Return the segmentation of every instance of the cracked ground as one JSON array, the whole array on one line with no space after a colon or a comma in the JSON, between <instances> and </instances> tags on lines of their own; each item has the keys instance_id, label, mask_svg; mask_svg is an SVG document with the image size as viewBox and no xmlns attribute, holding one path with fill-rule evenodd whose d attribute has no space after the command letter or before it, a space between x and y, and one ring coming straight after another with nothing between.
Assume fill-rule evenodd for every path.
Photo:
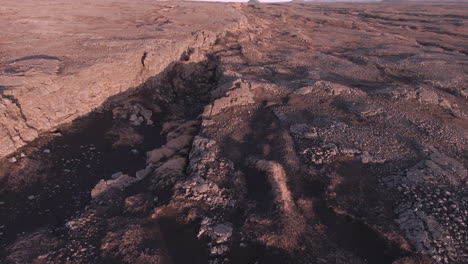
<instances>
[{"instance_id":1,"label":"cracked ground","mask_svg":"<svg viewBox=\"0 0 468 264\"><path fill-rule=\"evenodd\" d=\"M4 59L1 64L0 139L9 144L0 163L0 259L2 263L382 263L396 264L437 263L467 263L468 213L467 179L468 95L468 5L461 3L288 4L219 4L179 2L152 3L135 26L141 30L134 39L88 39L85 46L92 49L124 46L135 55L123 58L126 50L113 50L110 59L117 63L122 58L128 65L129 87L113 89L112 79L122 81L125 64L111 77L84 70L78 75L104 83L105 90L71 79L79 68L76 58L55 54ZM64 85L42 93L22 81L44 83L45 74ZM46 102L63 98L73 103L51 107ZM211 14L220 25L214 26L204 20ZM178 38L163 49L156 45L168 40ZM87 92L78 93L67 91L75 86ZM84 23L96 23L91 13ZM15 13L7 8L2 12Z\"/></svg>"}]
</instances>

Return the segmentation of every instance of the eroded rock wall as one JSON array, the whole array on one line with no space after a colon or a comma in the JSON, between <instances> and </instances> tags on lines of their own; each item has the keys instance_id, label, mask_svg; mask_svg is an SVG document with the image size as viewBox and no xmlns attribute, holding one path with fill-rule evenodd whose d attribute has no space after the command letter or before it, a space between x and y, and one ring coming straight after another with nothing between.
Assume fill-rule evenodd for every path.
<instances>
[{"instance_id":1,"label":"eroded rock wall","mask_svg":"<svg viewBox=\"0 0 468 264\"><path fill-rule=\"evenodd\" d=\"M91 112L113 96L138 87L147 80L161 73L174 62L184 58L189 53L202 53L224 32L230 29L239 27L243 22L243 17L230 6L225 6L223 10L207 18L215 6L179 3L175 5L162 3L138 7L138 3L127 7L141 17L135 21L131 13L121 13L114 18L125 25L116 29L114 22L105 20L120 7L114 3L101 6L91 3L88 7L57 12L53 12L66 4L56 0L52 6L38 5L32 9L26 2L19 20L23 19L27 23L35 23L30 31L12 32L9 19L2 23L12 43L18 42L18 46L2 44L0 72L0 158L9 154L18 148L35 139L42 133L49 131L58 125L71 121L78 117ZM29 43L34 47L26 46L20 50L22 33L38 37ZM35 11L40 14L49 10L53 17L39 17L31 12ZM52 20L61 19L68 14L72 18L49 26ZM8 2L5 9L14 12L18 7ZM79 17L88 14L90 19L80 21ZM75 23L81 27L72 29L68 23ZM69 37L60 38L56 33L69 34ZM42 38L49 38L57 43L44 42ZM96 24L101 17L103 24ZM97 11L88 11L94 6ZM194 21L193 17L203 18Z\"/></svg>"}]
</instances>

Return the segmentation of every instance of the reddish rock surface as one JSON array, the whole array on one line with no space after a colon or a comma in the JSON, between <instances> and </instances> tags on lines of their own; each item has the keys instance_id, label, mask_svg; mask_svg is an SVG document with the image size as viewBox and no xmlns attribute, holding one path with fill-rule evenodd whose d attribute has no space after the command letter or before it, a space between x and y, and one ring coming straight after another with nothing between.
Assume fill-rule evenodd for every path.
<instances>
[{"instance_id":1,"label":"reddish rock surface","mask_svg":"<svg viewBox=\"0 0 468 264\"><path fill-rule=\"evenodd\" d=\"M0 166L0 259L2 263L382 263L396 264L435 263L467 263L467 141L468 5L459 3L283 4L236 4L140 1L136 2L96 1L83 5L52 1L38 5L28 1L21 7L8 1L0 8L2 33L0 74L1 96L0 123L2 148Z\"/></svg>"}]
</instances>

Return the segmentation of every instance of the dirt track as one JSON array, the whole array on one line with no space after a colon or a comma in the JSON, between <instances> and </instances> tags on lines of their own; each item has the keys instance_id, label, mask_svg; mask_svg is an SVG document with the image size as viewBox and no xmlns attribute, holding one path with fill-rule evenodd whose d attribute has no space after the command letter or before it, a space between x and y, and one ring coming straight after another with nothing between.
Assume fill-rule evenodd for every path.
<instances>
[{"instance_id":1,"label":"dirt track","mask_svg":"<svg viewBox=\"0 0 468 264\"><path fill-rule=\"evenodd\" d=\"M59 117L32 142L22 141L24 145L0 162L0 231L2 263L404 263L467 263L467 131L468 21L466 4L258 4L151 3L153 10L144 12L145 21L168 14L172 27L161 31L169 38L180 30L185 40L166 47L177 50L162 63L157 52L140 57L153 44L149 43L132 57L138 67L129 72L154 69L139 76L143 83L130 85L121 93L100 93L96 111L75 119L89 110L74 114L72 123L63 123ZM195 15L212 14L221 6L225 15L212 17L226 22L214 28L206 28L205 16L198 21ZM31 94L21 98L11 87L2 92L2 103L16 97L18 108ZM110 64L103 60L92 67L111 67L126 51L119 51ZM6 65L0 78L10 81L20 77L12 77ZM15 116L4 109L4 123ZM57 80L66 84L66 78L57 72ZM122 8L113 4L107 12ZM21 124L29 124L26 112ZM33 81L40 77L24 74ZM21 127L9 132L21 134ZM32 116L32 124L42 119Z\"/></svg>"}]
</instances>

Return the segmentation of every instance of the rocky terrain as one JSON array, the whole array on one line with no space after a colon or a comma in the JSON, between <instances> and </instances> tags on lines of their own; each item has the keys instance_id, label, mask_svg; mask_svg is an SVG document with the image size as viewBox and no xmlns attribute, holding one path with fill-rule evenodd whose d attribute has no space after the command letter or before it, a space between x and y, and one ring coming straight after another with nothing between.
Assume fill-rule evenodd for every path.
<instances>
[{"instance_id":1,"label":"rocky terrain","mask_svg":"<svg viewBox=\"0 0 468 264\"><path fill-rule=\"evenodd\" d=\"M30 0L21 5L7 0L0 8L0 94L0 263L380 263L398 264L433 263L467 263L468 89L468 5L457 3L332 3L250 4L100 0L75 3L59 0L40 3Z\"/></svg>"}]
</instances>

